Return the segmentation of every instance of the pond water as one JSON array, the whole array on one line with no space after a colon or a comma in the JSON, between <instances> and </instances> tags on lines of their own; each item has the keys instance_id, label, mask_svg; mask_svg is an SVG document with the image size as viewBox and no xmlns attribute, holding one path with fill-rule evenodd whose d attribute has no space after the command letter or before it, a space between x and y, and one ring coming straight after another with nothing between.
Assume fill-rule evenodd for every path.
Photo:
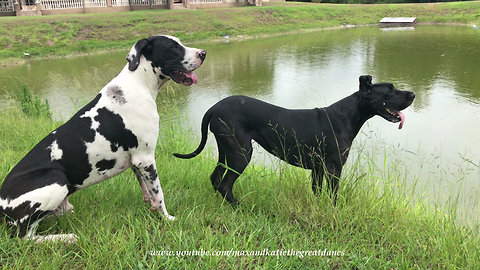
<instances>
[{"instance_id":1,"label":"pond water","mask_svg":"<svg viewBox=\"0 0 480 270\"><path fill-rule=\"evenodd\" d=\"M400 89L413 91L417 94L414 104L404 111L406 118L403 130L377 116L369 120L357 137L354 149L349 159L350 166L360 154L368 156L381 171L385 167L395 167L405 179L407 186L416 185L417 193L434 205L457 207L461 220L478 222L480 185L480 31L469 27L449 26L418 26L414 28L393 29L380 29L376 27L367 27L316 32L242 41L221 42L214 44L193 45L207 50L208 54L205 64L197 71L199 83L188 88L170 83L168 95L161 94L159 103L186 114L185 123L198 137L201 118L207 109L221 99L230 95L241 94L252 96L288 108L303 108L324 107L358 90L358 76L365 74L373 75L373 82L390 82ZM20 82L28 84L34 91L48 100L55 117L65 119L93 97L125 64L126 51L98 55L35 61L23 65L0 69L1 96L11 95L13 86ZM272 159L262 150L254 154L256 162L272 163Z\"/></svg>"}]
</instances>

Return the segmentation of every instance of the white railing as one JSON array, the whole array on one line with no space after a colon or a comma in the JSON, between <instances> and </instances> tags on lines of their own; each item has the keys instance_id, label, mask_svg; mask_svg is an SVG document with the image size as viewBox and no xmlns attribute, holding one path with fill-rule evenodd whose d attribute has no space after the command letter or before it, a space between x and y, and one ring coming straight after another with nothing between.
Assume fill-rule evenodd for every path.
<instances>
[{"instance_id":1,"label":"white railing","mask_svg":"<svg viewBox=\"0 0 480 270\"><path fill-rule=\"evenodd\" d=\"M130 4L133 6L138 6L149 5L149 0L130 0Z\"/></svg>"},{"instance_id":2,"label":"white railing","mask_svg":"<svg viewBox=\"0 0 480 270\"><path fill-rule=\"evenodd\" d=\"M167 2L167 0L152 0L152 5L165 5L169 4Z\"/></svg>"},{"instance_id":3,"label":"white railing","mask_svg":"<svg viewBox=\"0 0 480 270\"><path fill-rule=\"evenodd\" d=\"M129 0L112 0L112 6L129 6Z\"/></svg>"},{"instance_id":4,"label":"white railing","mask_svg":"<svg viewBox=\"0 0 480 270\"><path fill-rule=\"evenodd\" d=\"M82 1L83 0L42 0L41 3L44 10L62 9L79 8L83 8Z\"/></svg>"},{"instance_id":5,"label":"white railing","mask_svg":"<svg viewBox=\"0 0 480 270\"><path fill-rule=\"evenodd\" d=\"M217 3L221 3L224 1L220 0L190 0L190 3L193 4L204 4Z\"/></svg>"},{"instance_id":6,"label":"white railing","mask_svg":"<svg viewBox=\"0 0 480 270\"><path fill-rule=\"evenodd\" d=\"M154 5L167 5L167 0L130 0L130 4L133 6L149 6L151 2L152 7Z\"/></svg>"},{"instance_id":7,"label":"white railing","mask_svg":"<svg viewBox=\"0 0 480 270\"><path fill-rule=\"evenodd\" d=\"M14 1L12 0L0 0L0 12L9 12L14 11Z\"/></svg>"},{"instance_id":8,"label":"white railing","mask_svg":"<svg viewBox=\"0 0 480 270\"><path fill-rule=\"evenodd\" d=\"M106 0L85 0L85 7L106 7L107 5Z\"/></svg>"}]
</instances>

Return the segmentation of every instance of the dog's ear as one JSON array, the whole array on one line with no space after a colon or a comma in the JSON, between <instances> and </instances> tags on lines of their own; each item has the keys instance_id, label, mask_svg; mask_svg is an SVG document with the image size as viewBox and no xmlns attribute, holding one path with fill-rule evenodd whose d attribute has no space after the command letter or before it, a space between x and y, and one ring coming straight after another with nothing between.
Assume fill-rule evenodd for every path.
<instances>
[{"instance_id":1,"label":"dog's ear","mask_svg":"<svg viewBox=\"0 0 480 270\"><path fill-rule=\"evenodd\" d=\"M126 57L126 59L128 62L128 68L130 71L134 71L137 69L140 62L140 58L144 49L149 43L149 39L142 39L135 43L135 44L130 51Z\"/></svg>"},{"instance_id":2,"label":"dog's ear","mask_svg":"<svg viewBox=\"0 0 480 270\"><path fill-rule=\"evenodd\" d=\"M363 75L359 77L360 87L359 85L359 90L363 92L369 92L370 89L372 85L372 77L369 75Z\"/></svg>"}]
</instances>

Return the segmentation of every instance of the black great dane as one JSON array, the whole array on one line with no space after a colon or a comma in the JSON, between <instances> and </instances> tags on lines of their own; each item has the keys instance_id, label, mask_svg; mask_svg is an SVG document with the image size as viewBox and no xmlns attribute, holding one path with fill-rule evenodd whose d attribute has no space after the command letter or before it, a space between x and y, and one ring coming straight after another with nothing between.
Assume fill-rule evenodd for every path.
<instances>
[{"instance_id":1,"label":"black great dane","mask_svg":"<svg viewBox=\"0 0 480 270\"><path fill-rule=\"evenodd\" d=\"M66 234L42 236L35 235L36 228L43 218L52 213L61 214L74 208L68 201L68 197L77 190L101 182L118 174L129 168L133 169L142 189L144 200L150 201L152 210L161 210L167 219L174 219L167 211L157 172L154 152L158 137L159 117L157 110L156 97L161 87L171 79L177 83L189 86L197 82L197 76L193 71L202 64L206 56L204 50L184 46L177 38L169 36L155 36L140 40L132 47L127 57L128 62L121 72L101 90L93 100L75 114L71 119L44 138L9 172L0 189L0 215L6 218L8 223L19 228L18 236L39 241L54 240L75 241L75 234Z\"/></svg>"},{"instance_id":2,"label":"black great dane","mask_svg":"<svg viewBox=\"0 0 480 270\"><path fill-rule=\"evenodd\" d=\"M202 138L199 146L195 151L189 154L173 154L177 157L186 159L194 157L202 151L206 143L208 125L215 136L217 143L219 155L218 163L211 176L211 181L215 190L217 190L234 206L238 203L233 195L232 190L235 181L248 165L252 155L252 138L267 151L292 165L312 170L312 188L314 193L321 191L324 174L335 201L338 188L338 184L343 165L346 161L353 141L363 124L373 116L378 115L391 122L400 122L399 129L404 125L404 115L400 111L411 105L415 97L413 92L397 90L391 83L380 83L372 84L372 76L366 75L359 78L360 83L359 90L351 95L325 108L290 110L244 96L234 96L223 99L209 109L204 116L201 125Z\"/></svg>"}]
</instances>

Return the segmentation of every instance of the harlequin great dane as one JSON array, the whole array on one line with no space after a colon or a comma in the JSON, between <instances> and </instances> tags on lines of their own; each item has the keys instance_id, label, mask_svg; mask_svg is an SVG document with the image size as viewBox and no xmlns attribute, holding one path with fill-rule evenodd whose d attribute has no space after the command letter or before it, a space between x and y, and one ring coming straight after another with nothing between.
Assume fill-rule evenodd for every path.
<instances>
[{"instance_id":1,"label":"harlequin great dane","mask_svg":"<svg viewBox=\"0 0 480 270\"><path fill-rule=\"evenodd\" d=\"M173 154L177 157L187 159L197 156L203 149L207 140L208 125L215 136L217 143L219 155L218 163L211 176L211 181L215 190L219 191L224 198L234 206L238 203L233 195L232 190L235 181L248 165L252 155L252 145L250 141L254 140L269 152L292 165L312 170L312 188L314 193L322 189L322 182L325 175L333 196L335 204L339 179L343 165L347 159L352 143L363 124L373 116L378 115L391 122L400 122L399 129L403 126L404 116L401 111L409 106L416 96L413 92L397 90L391 83L380 83L372 84L372 76L366 75L359 78L360 83L359 91L325 108L320 108L300 110L289 110L245 96L234 96L223 99L209 109L204 115L201 126L202 137L200 144L196 150L189 154Z\"/></svg>"},{"instance_id":2,"label":"harlequin great dane","mask_svg":"<svg viewBox=\"0 0 480 270\"><path fill-rule=\"evenodd\" d=\"M68 234L41 236L35 235L38 224L44 217L52 213L61 214L74 208L68 201L68 197L78 190L103 181L116 175L131 167L142 188L144 200L150 201L152 210L160 209L168 220L174 219L167 211L157 172L154 153L158 136L159 116L157 111L156 98L160 89L169 79L188 86L197 82L197 76L193 71L202 64L206 56L206 52L200 49L185 47L177 38L169 36L154 36L139 40L132 48L126 58L128 62L118 76L108 83L93 100L80 110L68 121L45 137L12 169L5 179L0 189L0 214L6 218L8 223L17 227L18 236L39 241L48 240L75 241L75 234Z\"/></svg>"}]
</instances>

